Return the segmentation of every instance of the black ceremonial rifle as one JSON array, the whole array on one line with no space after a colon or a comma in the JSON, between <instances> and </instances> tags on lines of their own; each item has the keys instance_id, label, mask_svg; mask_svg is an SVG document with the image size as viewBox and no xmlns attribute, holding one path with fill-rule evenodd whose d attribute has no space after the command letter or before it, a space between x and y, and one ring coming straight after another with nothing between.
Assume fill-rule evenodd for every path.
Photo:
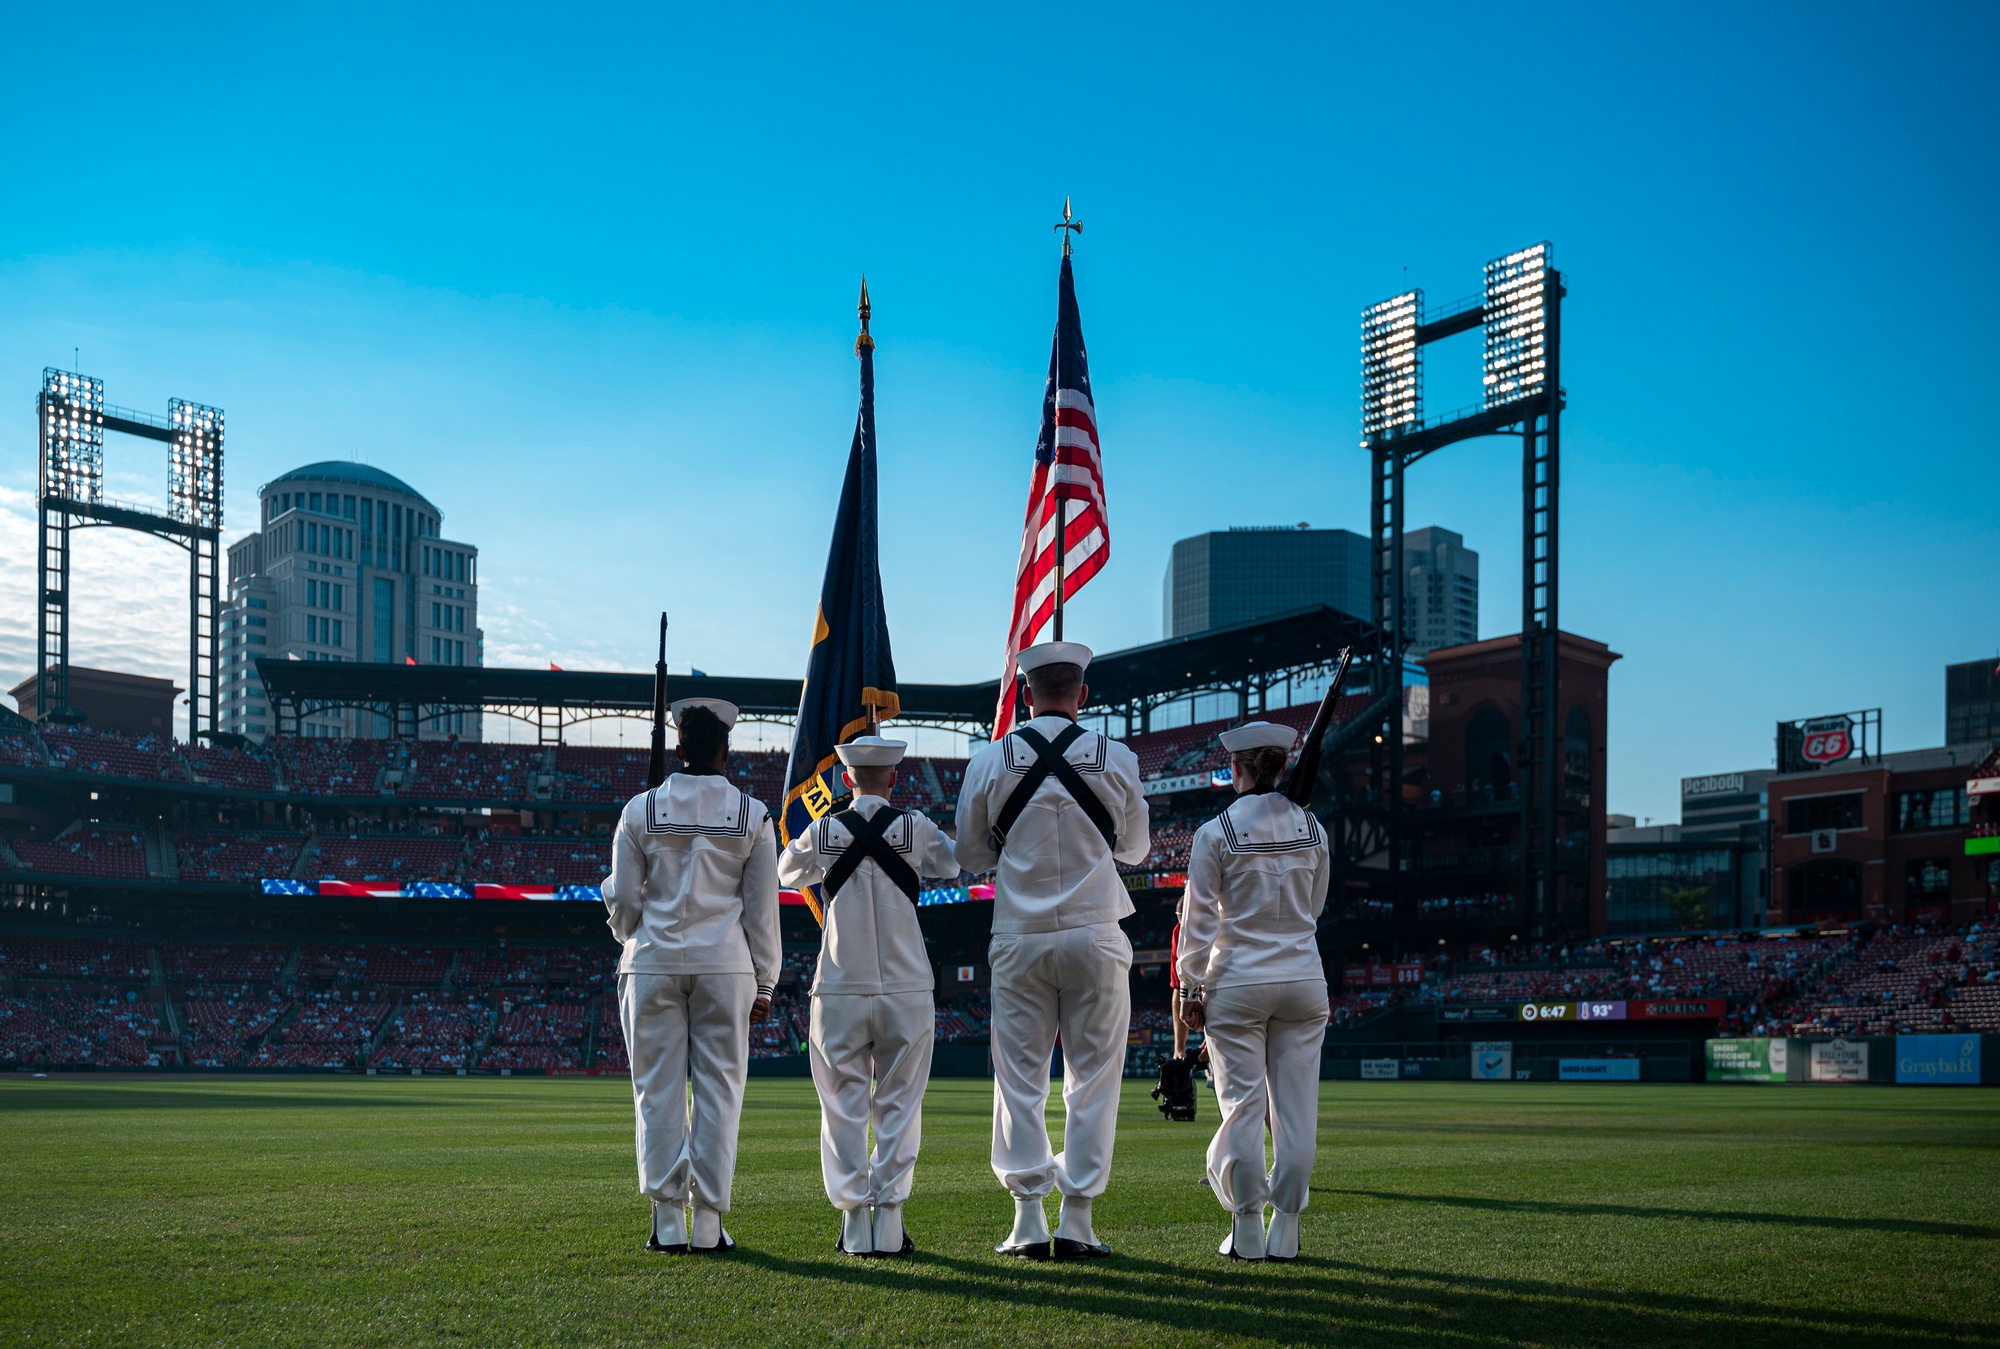
<instances>
[{"instance_id":1,"label":"black ceremonial rifle","mask_svg":"<svg viewBox=\"0 0 2000 1349\"><path fill-rule=\"evenodd\" d=\"M1319 773L1324 738L1330 728L1335 708L1351 663L1351 647L1342 649L1334 676L1318 708L1309 733L1284 791L1285 797L1302 808L1307 808Z\"/></svg>"},{"instance_id":2,"label":"black ceremonial rifle","mask_svg":"<svg viewBox=\"0 0 2000 1349\"><path fill-rule=\"evenodd\" d=\"M660 619L659 656L655 671L653 714L647 782L648 789L661 787L666 775L666 761L665 734L668 711L667 688L668 678L665 657L665 648L669 617L663 612Z\"/></svg>"}]
</instances>

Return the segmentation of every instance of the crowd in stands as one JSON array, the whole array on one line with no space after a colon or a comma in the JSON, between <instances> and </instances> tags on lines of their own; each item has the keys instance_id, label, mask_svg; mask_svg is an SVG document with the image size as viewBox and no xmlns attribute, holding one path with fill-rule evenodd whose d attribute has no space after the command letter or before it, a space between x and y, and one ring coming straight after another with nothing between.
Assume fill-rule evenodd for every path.
<instances>
[{"instance_id":1,"label":"crowd in stands","mask_svg":"<svg viewBox=\"0 0 2000 1349\"><path fill-rule=\"evenodd\" d=\"M642 749L440 741L276 737L263 747L178 746L153 738L48 726L29 734L0 735L24 761L39 762L34 735L43 737L57 766L111 776L203 782L234 789L314 797L507 804L580 803L612 808L643 789L648 754ZM422 833L409 823L318 839L299 874L303 879L387 883L595 884L608 868L608 822L598 819L584 838ZM233 884L292 875L279 845L251 853L219 832L190 835L179 844L183 881L193 884ZM1217 737L1236 717L1137 735L1130 740L1145 776L1206 773L1227 766ZM144 852L111 839L103 848L26 843L15 845L28 869L58 874L140 878ZM891 799L895 804L946 819L952 814L967 762L956 757L908 760ZM1177 816L1156 798L1152 851L1137 870L1184 871L1193 833L1222 803L1205 797ZM778 751L743 750L732 753L727 770L733 781L770 806L782 802L787 755ZM1309 703L1256 714L1303 729L1316 709ZM1482 903L1468 896L1429 916L1441 918L1476 917ZM1356 716L1367 696L1343 698L1340 715ZM680 766L670 750L669 772Z\"/></svg>"},{"instance_id":2,"label":"crowd in stands","mask_svg":"<svg viewBox=\"0 0 2000 1349\"><path fill-rule=\"evenodd\" d=\"M309 836L292 831L256 829L183 831L172 839L181 883L238 885L302 874L308 879L399 883L426 881L511 884L596 885L609 870L610 839L601 835L543 838L405 832L364 835L322 834L300 867ZM14 839L11 850L24 869L61 876L140 880L149 877L142 833L122 827L77 827L51 841Z\"/></svg>"},{"instance_id":3,"label":"crowd in stands","mask_svg":"<svg viewBox=\"0 0 2000 1349\"><path fill-rule=\"evenodd\" d=\"M368 1058L368 1066L396 1070L450 1071L470 1066L491 1027L492 1010L483 1003L436 1003L421 1001L405 1004L394 1016L380 1042Z\"/></svg>"},{"instance_id":4,"label":"crowd in stands","mask_svg":"<svg viewBox=\"0 0 2000 1349\"><path fill-rule=\"evenodd\" d=\"M322 944L306 946L300 957L299 978L316 987L361 988L379 985L436 988L442 986L452 953L448 948L394 944Z\"/></svg>"},{"instance_id":5,"label":"crowd in stands","mask_svg":"<svg viewBox=\"0 0 2000 1349\"><path fill-rule=\"evenodd\" d=\"M11 844L14 852L28 869L71 875L123 880L146 880L148 873L143 838L138 830L112 827L84 827L73 829L50 841L16 840Z\"/></svg>"},{"instance_id":6,"label":"crowd in stands","mask_svg":"<svg viewBox=\"0 0 2000 1349\"><path fill-rule=\"evenodd\" d=\"M186 1066L212 1068L236 1066L252 1045L261 1040L292 1005L291 1000L272 989L262 993L216 999L192 999L182 1004L183 1031L181 1045Z\"/></svg>"},{"instance_id":7,"label":"crowd in stands","mask_svg":"<svg viewBox=\"0 0 2000 1349\"><path fill-rule=\"evenodd\" d=\"M1507 1000L1626 1000L1715 998L1770 1000L1784 995L1845 951L1847 937L1798 937L1745 941L1704 937L1655 940L1598 941L1556 948L1533 946L1506 952L1482 951L1456 966L1437 968L1402 1000L1444 1003Z\"/></svg>"},{"instance_id":8,"label":"crowd in stands","mask_svg":"<svg viewBox=\"0 0 2000 1349\"><path fill-rule=\"evenodd\" d=\"M602 881L609 871L609 839L536 840L489 838L470 842L458 867L459 876L468 881L594 885Z\"/></svg>"},{"instance_id":9,"label":"crowd in stands","mask_svg":"<svg viewBox=\"0 0 2000 1349\"><path fill-rule=\"evenodd\" d=\"M351 1067L391 1011L387 1002L345 1003L326 995L300 997L291 1015L249 1061L248 1066L337 1068Z\"/></svg>"},{"instance_id":10,"label":"crowd in stands","mask_svg":"<svg viewBox=\"0 0 2000 1349\"><path fill-rule=\"evenodd\" d=\"M0 977L36 980L91 980L109 982L143 982L151 977L149 947L143 942L106 938L10 936L0 940Z\"/></svg>"},{"instance_id":11,"label":"crowd in stands","mask_svg":"<svg viewBox=\"0 0 2000 1349\"><path fill-rule=\"evenodd\" d=\"M0 766L41 768L45 766L45 758L39 741L29 733L0 731Z\"/></svg>"},{"instance_id":12,"label":"crowd in stands","mask_svg":"<svg viewBox=\"0 0 2000 1349\"><path fill-rule=\"evenodd\" d=\"M38 732L49 753L52 767L95 776L155 781L184 782L191 780L183 761L176 757L174 742L153 735L137 736L72 727L45 725Z\"/></svg>"},{"instance_id":13,"label":"crowd in stands","mask_svg":"<svg viewBox=\"0 0 2000 1349\"><path fill-rule=\"evenodd\" d=\"M1488 891L1452 896L1439 896L1422 899L1417 905L1420 918L1426 921L1475 923L1504 916L1512 911L1514 904L1513 896Z\"/></svg>"},{"instance_id":14,"label":"crowd in stands","mask_svg":"<svg viewBox=\"0 0 2000 1349\"><path fill-rule=\"evenodd\" d=\"M393 750L406 742L374 739L334 739L279 737L271 741L290 790L299 795L349 798L375 795Z\"/></svg>"},{"instance_id":15,"label":"crowd in stands","mask_svg":"<svg viewBox=\"0 0 2000 1349\"><path fill-rule=\"evenodd\" d=\"M547 989L575 999L615 986L616 949L508 947L504 943L498 948L468 948L459 952L459 963L452 977L453 986L460 989L494 988L517 999Z\"/></svg>"},{"instance_id":16,"label":"crowd in stands","mask_svg":"<svg viewBox=\"0 0 2000 1349\"><path fill-rule=\"evenodd\" d=\"M187 763L193 781L227 789L265 793L277 790L272 760L263 753L253 750L241 750L195 744L178 746L178 754Z\"/></svg>"},{"instance_id":17,"label":"crowd in stands","mask_svg":"<svg viewBox=\"0 0 2000 1349\"><path fill-rule=\"evenodd\" d=\"M0 763L50 767L94 776L208 785L251 792L342 798L387 796L422 801L521 802L553 801L618 805L644 789L648 752L638 748L568 745L550 747L448 740L273 737L263 745L180 744L160 737L45 725L32 730L0 734ZM1130 741L1145 776L1210 771L1227 765L1216 735L1238 719L1232 717L1136 736ZM944 815L953 810L967 761L940 757L909 760L893 798L898 805ZM768 805L783 802L787 756L783 751L739 750L731 754L727 771L738 784ZM1304 729L1316 709L1309 703L1255 714ZM1353 716L1368 699L1362 694L1342 700L1341 715ZM670 749L668 771L680 767Z\"/></svg>"},{"instance_id":18,"label":"crowd in stands","mask_svg":"<svg viewBox=\"0 0 2000 1349\"><path fill-rule=\"evenodd\" d=\"M940 999L936 1008L936 1042L948 1044L986 1041L990 1036L991 1014L990 1002L985 996L949 1002Z\"/></svg>"},{"instance_id":19,"label":"crowd in stands","mask_svg":"<svg viewBox=\"0 0 2000 1349\"><path fill-rule=\"evenodd\" d=\"M1155 821L1149 821L1152 849L1140 870L1185 870L1188 865L1193 835L1205 821L1205 817L1165 817Z\"/></svg>"},{"instance_id":20,"label":"crowd in stands","mask_svg":"<svg viewBox=\"0 0 2000 1349\"><path fill-rule=\"evenodd\" d=\"M1418 986L1336 988L1332 1001L1335 1025L1354 1025L1395 1006L1531 1000L1646 1000L1727 999L1726 1031L1758 1035L1815 1034L1879 1035L1944 1031L2000 1032L2000 938L1978 923L1961 932L1885 927L1858 934L1743 939L1724 936L1600 941L1568 947L1482 951L1457 964L1431 959Z\"/></svg>"},{"instance_id":21,"label":"crowd in stands","mask_svg":"<svg viewBox=\"0 0 2000 1349\"><path fill-rule=\"evenodd\" d=\"M818 952L802 949L790 949L783 952L779 977L779 988L795 987L809 989L815 977Z\"/></svg>"},{"instance_id":22,"label":"crowd in stands","mask_svg":"<svg viewBox=\"0 0 2000 1349\"><path fill-rule=\"evenodd\" d=\"M1883 1035L1905 1033L2000 1032L2000 937L1980 923L1961 933L1882 928L1860 943L1806 995L1789 1001L1770 1000L1769 1014L1753 1024L1781 1027L1790 1034Z\"/></svg>"},{"instance_id":23,"label":"crowd in stands","mask_svg":"<svg viewBox=\"0 0 2000 1349\"><path fill-rule=\"evenodd\" d=\"M0 997L0 1066L15 1068L50 1063L118 1067L159 1067L163 1060L150 1047L162 1034L152 1005L127 998L23 997Z\"/></svg>"},{"instance_id":24,"label":"crowd in stands","mask_svg":"<svg viewBox=\"0 0 2000 1349\"><path fill-rule=\"evenodd\" d=\"M511 1005L501 1014L491 1046L481 1058L480 1067L494 1069L574 1069L583 1067L589 1027L589 1007L577 1004L541 1004Z\"/></svg>"},{"instance_id":25,"label":"crowd in stands","mask_svg":"<svg viewBox=\"0 0 2000 1349\"><path fill-rule=\"evenodd\" d=\"M290 876L306 839L302 833L261 831L233 832L178 833L175 842L180 878L185 882L203 883L226 882L245 882Z\"/></svg>"},{"instance_id":26,"label":"crowd in stands","mask_svg":"<svg viewBox=\"0 0 2000 1349\"><path fill-rule=\"evenodd\" d=\"M333 836L320 839L316 854L308 863L308 871L328 879L405 882L419 880L455 879L465 846L462 839L408 835L400 837Z\"/></svg>"},{"instance_id":27,"label":"crowd in stands","mask_svg":"<svg viewBox=\"0 0 2000 1349\"><path fill-rule=\"evenodd\" d=\"M214 985L267 985L276 982L289 960L292 948L289 944L270 942L227 943L189 942L162 943L160 951L167 981L171 984Z\"/></svg>"},{"instance_id":28,"label":"crowd in stands","mask_svg":"<svg viewBox=\"0 0 2000 1349\"><path fill-rule=\"evenodd\" d=\"M627 1062L618 1023L611 950L594 946L457 947L414 943L146 942L81 937L0 938L0 1064L66 1063L134 1067L177 1060L189 1067L372 1067L382 1070L623 1071ZM1884 928L1858 934L1610 940L1555 947L1524 946L1423 962L1419 983L1334 989L1331 1005L1336 1026L1355 1026L1389 1007L1531 1000L1727 999L1729 1033L1878 1035L1960 1031L2000 1033L2000 935L1978 924L1962 931ZM786 952L773 1018L751 1030L753 1056L798 1055L809 1036L814 951L797 944ZM990 1035L990 1001L946 985L938 993L937 1042L976 1044ZM1135 1047L1162 1044L1171 1027L1163 1006L1136 1005L1132 1022ZM1133 935L1135 947L1165 946L1164 916Z\"/></svg>"},{"instance_id":29,"label":"crowd in stands","mask_svg":"<svg viewBox=\"0 0 2000 1349\"><path fill-rule=\"evenodd\" d=\"M597 1000L594 1010L597 1025L595 1067L600 1073L630 1073L628 1053L624 1041L616 996L604 996Z\"/></svg>"},{"instance_id":30,"label":"crowd in stands","mask_svg":"<svg viewBox=\"0 0 2000 1349\"><path fill-rule=\"evenodd\" d=\"M752 1057L770 1057L804 1052L810 1032L810 998L802 992L788 992L781 989L774 997L770 1016L765 1022L750 1026L750 1052Z\"/></svg>"},{"instance_id":31,"label":"crowd in stands","mask_svg":"<svg viewBox=\"0 0 2000 1349\"><path fill-rule=\"evenodd\" d=\"M447 800L466 799L524 800L546 795L553 776L543 768L546 751L539 747L502 744L480 744L417 740L409 743L412 778L401 786L398 794L404 797Z\"/></svg>"},{"instance_id":32,"label":"crowd in stands","mask_svg":"<svg viewBox=\"0 0 2000 1349\"><path fill-rule=\"evenodd\" d=\"M649 751L606 747L565 745L558 747L556 754L557 771L573 800L623 802L645 790ZM670 755L670 772L679 761Z\"/></svg>"}]
</instances>

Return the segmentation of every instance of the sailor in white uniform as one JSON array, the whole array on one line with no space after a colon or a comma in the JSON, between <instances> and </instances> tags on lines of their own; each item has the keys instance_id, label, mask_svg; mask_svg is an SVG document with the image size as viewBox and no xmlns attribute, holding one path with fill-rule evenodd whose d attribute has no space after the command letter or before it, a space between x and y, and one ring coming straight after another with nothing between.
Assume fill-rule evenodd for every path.
<instances>
[{"instance_id":1,"label":"sailor in white uniform","mask_svg":"<svg viewBox=\"0 0 2000 1349\"><path fill-rule=\"evenodd\" d=\"M995 1100L992 1169L1017 1202L1013 1230L997 1251L1030 1259L1087 1259L1111 1254L1094 1232L1090 1206L1108 1185L1130 1017L1131 943L1117 924L1134 910L1116 865L1141 863L1149 853L1148 814L1136 756L1122 744L1076 725L1076 713L1089 694L1082 677L1092 652L1078 643L1052 641L1020 652L1033 718L973 756L964 776L956 816L958 862L969 871L997 870L990 957ZM1045 1121L1052 1051L1059 1034L1064 1066L1065 1150L1053 1156ZM1058 1225L1051 1239L1042 1201L1053 1187L1063 1195Z\"/></svg>"},{"instance_id":2,"label":"sailor in white uniform","mask_svg":"<svg viewBox=\"0 0 2000 1349\"><path fill-rule=\"evenodd\" d=\"M735 1248L721 1221L728 1211L748 1058L748 1025L768 1019L781 958L775 844L766 809L722 776L737 708L718 699L685 699L673 704L683 770L627 803L615 833L611 873L601 886L612 931L625 944L618 968L619 1010L632 1071L640 1190L654 1202L650 1252L718 1254ZM690 1066L694 1109L689 1119Z\"/></svg>"},{"instance_id":3,"label":"sailor in white uniform","mask_svg":"<svg viewBox=\"0 0 2000 1349\"><path fill-rule=\"evenodd\" d=\"M1307 1205L1315 1155L1320 1059L1328 1018L1327 988L1315 936L1329 881L1329 849L1319 822L1275 789L1298 733L1289 728L1255 720L1219 736L1230 756L1236 800L1193 836L1178 955L1184 1014L1192 1028L1204 1029L1221 1122L1206 1155L1212 1191L1234 1220L1220 1253L1239 1259L1289 1261L1299 1253L1300 1214ZM1264 1145L1267 1107L1274 1160L1267 1173ZM1268 1235L1262 1212L1272 1208Z\"/></svg>"},{"instance_id":4,"label":"sailor in white uniform","mask_svg":"<svg viewBox=\"0 0 2000 1349\"><path fill-rule=\"evenodd\" d=\"M902 1221L921 1141L921 1106L931 1066L935 1030L934 977L915 909L922 876L955 878L960 873L951 841L927 816L895 809L888 802L907 743L867 735L836 748L854 797L850 808L817 820L779 855L778 876L784 886L822 885L825 930L812 993L809 1059L822 1110L822 1172L827 1197L842 1217L838 1247L844 1254L902 1256L915 1249ZM871 1122L876 1136L872 1157L868 1146Z\"/></svg>"}]
</instances>

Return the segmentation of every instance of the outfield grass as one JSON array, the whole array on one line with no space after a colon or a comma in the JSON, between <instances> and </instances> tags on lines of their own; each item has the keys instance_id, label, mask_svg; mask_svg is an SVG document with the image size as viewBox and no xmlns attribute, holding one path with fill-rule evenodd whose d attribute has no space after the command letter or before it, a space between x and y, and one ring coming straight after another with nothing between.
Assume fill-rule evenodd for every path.
<instances>
[{"instance_id":1,"label":"outfield grass","mask_svg":"<svg viewBox=\"0 0 2000 1349\"><path fill-rule=\"evenodd\" d=\"M1195 1127L1163 1123L1138 1085L1127 1085L1113 1185L1095 1214L1118 1259L1084 1265L1035 1265L992 1256L1011 1211L986 1162L991 1087L970 1081L934 1083L909 1225L921 1252L906 1262L842 1258L818 1178L816 1104L807 1081L753 1080L730 1227L742 1249L721 1261L643 1256L647 1208L634 1192L629 1091L622 1081L508 1079L14 1080L0 1081L0 1325L4 1343L538 1344L915 1343L1162 1345L1270 1341L1354 1344L1727 1345L2000 1344L2000 1091L1390 1083L1327 1084L1304 1258L1292 1266L1231 1264L1213 1254L1226 1224L1197 1175L1214 1118L1210 1096Z\"/></svg>"}]
</instances>

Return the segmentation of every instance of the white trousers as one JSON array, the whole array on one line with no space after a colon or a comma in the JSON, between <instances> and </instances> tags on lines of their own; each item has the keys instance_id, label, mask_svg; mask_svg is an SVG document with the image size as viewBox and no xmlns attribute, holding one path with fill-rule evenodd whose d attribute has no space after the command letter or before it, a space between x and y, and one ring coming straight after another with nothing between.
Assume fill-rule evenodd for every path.
<instances>
[{"instance_id":1,"label":"white trousers","mask_svg":"<svg viewBox=\"0 0 2000 1349\"><path fill-rule=\"evenodd\" d=\"M640 1190L647 1197L670 1204L694 1203L728 1213L748 1058L748 1016L757 992L753 974L672 975L636 973L619 975L620 1016L631 1067L636 1117L636 1145ZM692 1115L690 1120L690 1069L692 1077Z\"/></svg>"},{"instance_id":2,"label":"white trousers","mask_svg":"<svg viewBox=\"0 0 2000 1349\"><path fill-rule=\"evenodd\" d=\"M1207 1152L1207 1169L1213 1191L1224 1208L1235 1213L1261 1213L1266 1202L1280 1212L1298 1214L1307 1206L1315 1155L1321 1053L1328 1019L1327 989L1323 979L1275 984L1231 986L1210 990L1205 1001L1206 1039L1221 1122ZM1268 1108L1274 1162L1267 1174L1264 1141Z\"/></svg>"},{"instance_id":3,"label":"white trousers","mask_svg":"<svg viewBox=\"0 0 2000 1349\"><path fill-rule=\"evenodd\" d=\"M928 990L882 995L825 995L812 998L808 1058L822 1109L821 1149L824 1190L835 1209L848 1211L875 1204L903 1204L909 1196L921 1140L922 1101L931 1068L935 1029L934 999ZM871 1122L875 1139L872 1156L868 1145Z\"/></svg>"},{"instance_id":4,"label":"white trousers","mask_svg":"<svg viewBox=\"0 0 2000 1349\"><path fill-rule=\"evenodd\" d=\"M989 955L992 978L992 1047L995 1081L992 1169L1015 1198L1038 1198L1058 1187L1063 1194L1093 1198L1105 1192L1112 1160L1121 1082L1130 1027L1130 941L1115 923L1106 923L1047 933L993 935ZM1045 1115L1053 1049L1059 1034L1064 1062L1065 1152L1052 1156Z\"/></svg>"}]
</instances>

